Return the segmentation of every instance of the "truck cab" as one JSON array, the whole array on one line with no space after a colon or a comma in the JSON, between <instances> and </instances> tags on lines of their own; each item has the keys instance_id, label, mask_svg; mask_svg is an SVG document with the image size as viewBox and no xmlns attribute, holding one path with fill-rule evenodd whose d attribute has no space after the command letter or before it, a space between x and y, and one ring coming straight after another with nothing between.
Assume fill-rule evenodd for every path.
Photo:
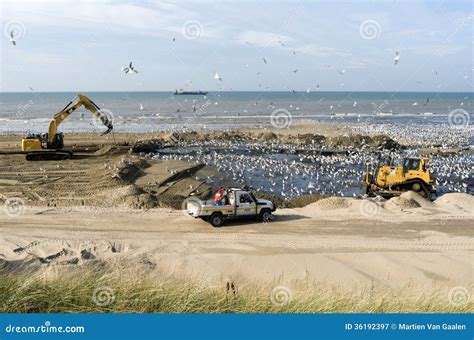
<instances>
[{"instance_id":1,"label":"truck cab","mask_svg":"<svg viewBox=\"0 0 474 340\"><path fill-rule=\"evenodd\" d=\"M272 212L276 210L275 206L271 201L262 199L257 199L251 192L237 188L230 188L225 190L225 194L220 203L214 202L213 200L207 201L202 201L196 198L188 198L186 205L187 213L194 218L200 218L208 222L215 227L219 227L227 220L239 218L255 218L265 222L273 218Z\"/></svg>"}]
</instances>

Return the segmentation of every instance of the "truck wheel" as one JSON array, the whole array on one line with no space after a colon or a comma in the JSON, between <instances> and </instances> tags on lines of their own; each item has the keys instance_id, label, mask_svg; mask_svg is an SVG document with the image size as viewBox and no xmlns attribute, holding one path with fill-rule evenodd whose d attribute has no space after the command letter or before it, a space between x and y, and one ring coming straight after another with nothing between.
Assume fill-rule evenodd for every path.
<instances>
[{"instance_id":1,"label":"truck wheel","mask_svg":"<svg viewBox=\"0 0 474 340\"><path fill-rule=\"evenodd\" d=\"M268 222L273 219L273 216L270 210L268 209L262 209L259 215L259 220L264 222Z\"/></svg>"},{"instance_id":2,"label":"truck wheel","mask_svg":"<svg viewBox=\"0 0 474 340\"><path fill-rule=\"evenodd\" d=\"M209 218L208 220L210 224L214 227L219 227L223 224L224 220L224 216L220 213L213 213Z\"/></svg>"}]
</instances>

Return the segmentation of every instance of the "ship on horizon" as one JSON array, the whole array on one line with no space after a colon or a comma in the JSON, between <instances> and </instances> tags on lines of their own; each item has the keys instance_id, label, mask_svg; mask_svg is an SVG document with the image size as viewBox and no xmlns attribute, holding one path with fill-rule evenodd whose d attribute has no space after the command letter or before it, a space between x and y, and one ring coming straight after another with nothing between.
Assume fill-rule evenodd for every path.
<instances>
[{"instance_id":1,"label":"ship on horizon","mask_svg":"<svg viewBox=\"0 0 474 340\"><path fill-rule=\"evenodd\" d=\"M174 95L207 95L208 92L202 91L186 91L182 89L176 89L174 93Z\"/></svg>"}]
</instances>

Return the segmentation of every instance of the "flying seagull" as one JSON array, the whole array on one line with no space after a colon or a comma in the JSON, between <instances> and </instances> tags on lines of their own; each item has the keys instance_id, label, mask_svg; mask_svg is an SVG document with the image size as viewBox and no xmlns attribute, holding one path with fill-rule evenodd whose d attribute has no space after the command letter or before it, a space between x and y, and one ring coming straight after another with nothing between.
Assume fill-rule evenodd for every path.
<instances>
[{"instance_id":1,"label":"flying seagull","mask_svg":"<svg viewBox=\"0 0 474 340\"><path fill-rule=\"evenodd\" d=\"M16 41L14 36L14 32L12 29L10 32L10 41L14 46L16 45Z\"/></svg>"},{"instance_id":2,"label":"flying seagull","mask_svg":"<svg viewBox=\"0 0 474 340\"><path fill-rule=\"evenodd\" d=\"M345 74L346 70L342 69L344 70L339 71L338 69L338 73L342 75Z\"/></svg>"},{"instance_id":3,"label":"flying seagull","mask_svg":"<svg viewBox=\"0 0 474 340\"><path fill-rule=\"evenodd\" d=\"M214 74L214 79L216 79L220 81L222 81L222 79L218 74L216 71Z\"/></svg>"},{"instance_id":4,"label":"flying seagull","mask_svg":"<svg viewBox=\"0 0 474 340\"><path fill-rule=\"evenodd\" d=\"M123 71L127 74L134 73L138 73L138 71L134 69L133 64L132 66L132 62L131 61L128 67L123 67L122 65L122 71Z\"/></svg>"},{"instance_id":5,"label":"flying seagull","mask_svg":"<svg viewBox=\"0 0 474 340\"><path fill-rule=\"evenodd\" d=\"M400 59L399 53L397 50L395 53L394 61L394 65L397 65Z\"/></svg>"},{"instance_id":6,"label":"flying seagull","mask_svg":"<svg viewBox=\"0 0 474 340\"><path fill-rule=\"evenodd\" d=\"M294 70L292 70L293 73L297 73L298 71L298 69Z\"/></svg>"},{"instance_id":7,"label":"flying seagull","mask_svg":"<svg viewBox=\"0 0 474 340\"><path fill-rule=\"evenodd\" d=\"M266 65L267 63L267 61L264 57L263 60Z\"/></svg>"}]
</instances>

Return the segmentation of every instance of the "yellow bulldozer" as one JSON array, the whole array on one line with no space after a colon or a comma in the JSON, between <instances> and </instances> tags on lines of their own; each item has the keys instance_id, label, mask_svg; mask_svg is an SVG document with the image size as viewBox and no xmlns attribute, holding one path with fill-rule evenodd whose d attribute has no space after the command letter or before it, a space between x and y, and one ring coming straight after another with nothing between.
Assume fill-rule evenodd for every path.
<instances>
[{"instance_id":1,"label":"yellow bulldozer","mask_svg":"<svg viewBox=\"0 0 474 340\"><path fill-rule=\"evenodd\" d=\"M74 99L66 105L66 107L54 116L49 125L48 132L43 134L31 134L22 139L22 152L26 153L26 160L58 160L67 159L72 157L72 151L64 150L64 138L62 133L57 130L59 125L71 114L80 107L83 106L97 117L108 129L101 135L111 132L113 128L112 119L102 112L100 109L94 102L84 95L78 94Z\"/></svg>"},{"instance_id":2,"label":"yellow bulldozer","mask_svg":"<svg viewBox=\"0 0 474 340\"><path fill-rule=\"evenodd\" d=\"M430 172L429 165L432 161L430 158L404 158L401 164L397 164L389 157L380 157L376 163L367 163L366 166L363 184L363 193L370 196L379 195L385 198L397 196L406 191L413 191L430 200L432 195L436 193L435 180Z\"/></svg>"}]
</instances>

